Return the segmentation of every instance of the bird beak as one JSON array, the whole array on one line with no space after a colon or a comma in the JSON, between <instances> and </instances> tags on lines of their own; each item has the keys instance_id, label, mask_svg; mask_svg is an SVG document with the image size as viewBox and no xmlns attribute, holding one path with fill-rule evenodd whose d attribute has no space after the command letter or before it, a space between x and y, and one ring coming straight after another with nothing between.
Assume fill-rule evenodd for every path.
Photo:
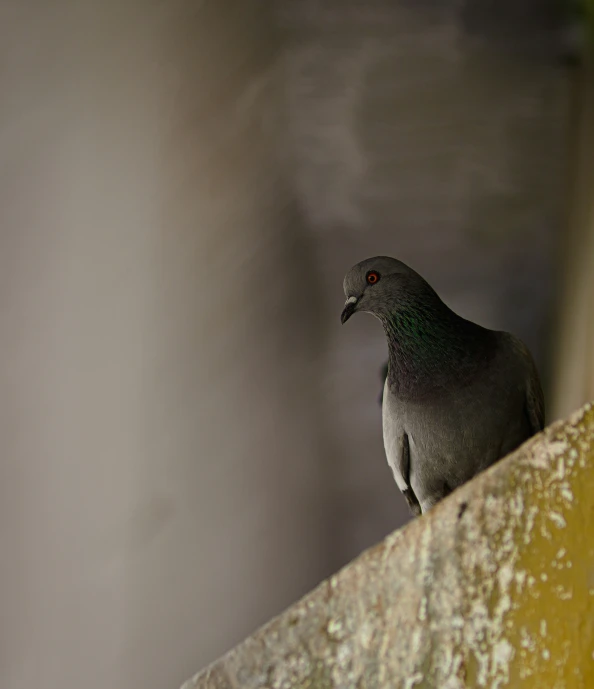
<instances>
[{"instance_id":1,"label":"bird beak","mask_svg":"<svg viewBox=\"0 0 594 689\"><path fill-rule=\"evenodd\" d=\"M352 296L347 299L343 310L341 314L341 323L343 324L352 316L356 309L357 301L357 297Z\"/></svg>"}]
</instances>

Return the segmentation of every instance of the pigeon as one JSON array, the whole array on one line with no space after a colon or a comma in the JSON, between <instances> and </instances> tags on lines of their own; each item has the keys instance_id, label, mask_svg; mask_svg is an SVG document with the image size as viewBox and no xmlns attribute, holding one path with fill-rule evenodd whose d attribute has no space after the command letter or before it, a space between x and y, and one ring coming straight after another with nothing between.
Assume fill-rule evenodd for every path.
<instances>
[{"instance_id":1,"label":"pigeon","mask_svg":"<svg viewBox=\"0 0 594 689\"><path fill-rule=\"evenodd\" d=\"M510 333L486 329L454 313L419 274L402 262L390 257L379 256L362 261L350 269L344 279L345 305L341 315L343 325L357 311L372 313L382 322L388 344L388 371L382 400L382 421L385 452L396 483L406 500L413 516L424 514L453 491L518 447L529 438L543 429L545 424L544 398L536 365L526 345Z\"/></svg>"}]
</instances>

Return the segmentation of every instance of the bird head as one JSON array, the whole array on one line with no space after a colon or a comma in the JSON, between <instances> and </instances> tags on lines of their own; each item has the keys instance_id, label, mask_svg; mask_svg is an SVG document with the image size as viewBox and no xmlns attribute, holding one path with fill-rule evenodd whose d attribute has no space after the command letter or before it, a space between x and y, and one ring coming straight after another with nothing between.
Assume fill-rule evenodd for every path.
<instances>
[{"instance_id":1,"label":"bird head","mask_svg":"<svg viewBox=\"0 0 594 689\"><path fill-rule=\"evenodd\" d=\"M360 311L368 312L380 318L397 307L399 301L405 299L412 285L416 285L417 289L426 284L423 278L405 264L395 259L383 256L379 256L362 261L351 268L345 276L343 285L346 302L340 318L343 325L355 312Z\"/></svg>"}]
</instances>

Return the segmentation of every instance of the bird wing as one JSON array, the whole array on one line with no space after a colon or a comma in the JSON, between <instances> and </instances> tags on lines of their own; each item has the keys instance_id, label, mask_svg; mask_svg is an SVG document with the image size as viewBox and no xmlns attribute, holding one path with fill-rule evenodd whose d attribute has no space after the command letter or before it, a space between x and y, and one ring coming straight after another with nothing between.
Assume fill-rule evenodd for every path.
<instances>
[{"instance_id":1,"label":"bird wing","mask_svg":"<svg viewBox=\"0 0 594 689\"><path fill-rule=\"evenodd\" d=\"M508 333L512 347L524 362L526 373L525 389L526 399L526 411L533 435L542 431L545 425L545 407L544 396L537 368L532 356L525 344L519 339Z\"/></svg>"},{"instance_id":2,"label":"bird wing","mask_svg":"<svg viewBox=\"0 0 594 689\"><path fill-rule=\"evenodd\" d=\"M421 513L421 508L418 499L415 494L410 483L410 449L408 436L405 432L401 437L399 452L399 470L405 482L407 487L401 491L407 502L410 511L413 516L419 516Z\"/></svg>"}]
</instances>

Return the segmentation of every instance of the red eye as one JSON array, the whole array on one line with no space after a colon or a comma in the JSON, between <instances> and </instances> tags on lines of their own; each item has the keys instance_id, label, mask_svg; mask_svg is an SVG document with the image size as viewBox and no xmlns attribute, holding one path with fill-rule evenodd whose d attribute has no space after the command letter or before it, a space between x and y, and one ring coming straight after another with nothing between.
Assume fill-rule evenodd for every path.
<instances>
[{"instance_id":1,"label":"red eye","mask_svg":"<svg viewBox=\"0 0 594 689\"><path fill-rule=\"evenodd\" d=\"M378 282L380 277L378 273L374 271L370 271L367 275L366 279L368 284L372 285Z\"/></svg>"}]
</instances>

